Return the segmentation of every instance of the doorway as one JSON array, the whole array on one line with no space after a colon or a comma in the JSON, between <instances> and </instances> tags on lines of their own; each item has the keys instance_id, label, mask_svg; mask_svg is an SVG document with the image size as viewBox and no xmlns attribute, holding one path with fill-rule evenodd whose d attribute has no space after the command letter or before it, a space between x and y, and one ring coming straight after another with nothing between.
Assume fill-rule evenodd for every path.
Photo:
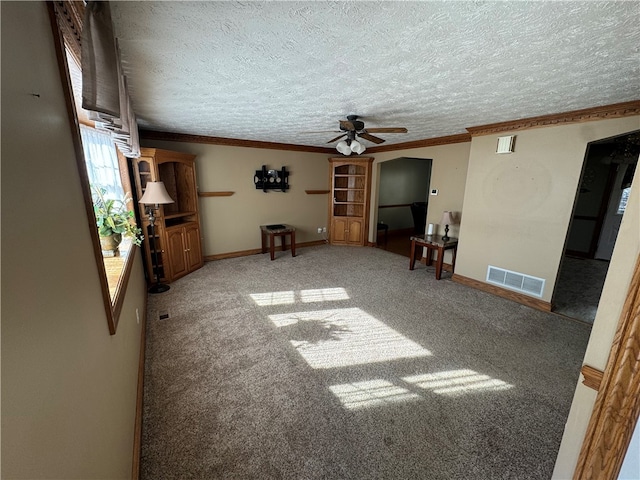
<instances>
[{"instance_id":1,"label":"doorway","mask_svg":"<svg viewBox=\"0 0 640 480\"><path fill-rule=\"evenodd\" d=\"M593 323L619 228L625 209L640 152L640 130L623 135L588 143L581 179L576 196L572 218L552 302L554 312L589 323Z\"/></svg>"},{"instance_id":2,"label":"doorway","mask_svg":"<svg viewBox=\"0 0 640 480\"><path fill-rule=\"evenodd\" d=\"M409 257L410 253L410 236L416 233L424 233L428 205L429 189L432 164L432 159L402 157L380 163L379 185L378 192L377 228L376 247Z\"/></svg>"}]
</instances>

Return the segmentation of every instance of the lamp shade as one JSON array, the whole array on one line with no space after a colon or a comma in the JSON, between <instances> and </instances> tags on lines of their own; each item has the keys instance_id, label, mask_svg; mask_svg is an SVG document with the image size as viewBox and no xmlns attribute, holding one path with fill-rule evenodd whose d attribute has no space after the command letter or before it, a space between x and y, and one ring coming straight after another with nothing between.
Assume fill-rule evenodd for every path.
<instances>
[{"instance_id":1,"label":"lamp shade","mask_svg":"<svg viewBox=\"0 0 640 480\"><path fill-rule=\"evenodd\" d=\"M147 182L144 194L140 199L138 203L147 204L165 204L174 203L174 201L169 195L167 191L163 182L159 181L160 182Z\"/></svg>"},{"instance_id":2,"label":"lamp shade","mask_svg":"<svg viewBox=\"0 0 640 480\"><path fill-rule=\"evenodd\" d=\"M444 211L443 214L442 218L440 223L443 225L453 225L457 224L457 220L454 213L449 211Z\"/></svg>"}]
</instances>

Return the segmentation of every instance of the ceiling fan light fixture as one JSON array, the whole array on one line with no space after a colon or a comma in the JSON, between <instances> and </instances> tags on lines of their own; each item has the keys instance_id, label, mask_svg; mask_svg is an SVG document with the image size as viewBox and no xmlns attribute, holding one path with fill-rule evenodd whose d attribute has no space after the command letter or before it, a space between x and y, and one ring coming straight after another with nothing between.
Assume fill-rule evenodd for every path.
<instances>
[{"instance_id":1,"label":"ceiling fan light fixture","mask_svg":"<svg viewBox=\"0 0 640 480\"><path fill-rule=\"evenodd\" d=\"M362 154L366 149L366 148L363 143L353 140L350 147L351 151L357 154Z\"/></svg>"},{"instance_id":2,"label":"ceiling fan light fixture","mask_svg":"<svg viewBox=\"0 0 640 480\"><path fill-rule=\"evenodd\" d=\"M346 152L347 151L349 151L349 154L351 153L349 146L345 140L343 140L337 144L336 147L337 151L345 155L349 155Z\"/></svg>"}]
</instances>

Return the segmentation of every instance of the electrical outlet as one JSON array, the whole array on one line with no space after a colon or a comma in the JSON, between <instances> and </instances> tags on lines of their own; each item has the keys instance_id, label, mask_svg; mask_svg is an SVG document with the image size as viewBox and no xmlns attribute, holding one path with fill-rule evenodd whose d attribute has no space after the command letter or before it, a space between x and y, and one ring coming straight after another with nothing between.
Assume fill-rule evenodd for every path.
<instances>
[{"instance_id":1,"label":"electrical outlet","mask_svg":"<svg viewBox=\"0 0 640 480\"><path fill-rule=\"evenodd\" d=\"M137 307L135 311L136 315L136 320L138 325L140 322L139 314L139 310Z\"/></svg>"},{"instance_id":2,"label":"electrical outlet","mask_svg":"<svg viewBox=\"0 0 640 480\"><path fill-rule=\"evenodd\" d=\"M322 233L322 229L323 228L319 227L318 226L317 231L318 234Z\"/></svg>"},{"instance_id":3,"label":"electrical outlet","mask_svg":"<svg viewBox=\"0 0 640 480\"><path fill-rule=\"evenodd\" d=\"M326 227L323 227L322 229L322 233L326 233L327 231Z\"/></svg>"}]
</instances>

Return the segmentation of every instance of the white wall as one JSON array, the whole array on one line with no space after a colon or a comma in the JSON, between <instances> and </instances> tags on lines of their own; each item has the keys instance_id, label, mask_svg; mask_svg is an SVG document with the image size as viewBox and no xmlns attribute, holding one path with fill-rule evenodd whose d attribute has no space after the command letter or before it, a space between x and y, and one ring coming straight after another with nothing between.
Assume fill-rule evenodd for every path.
<instances>
[{"instance_id":1,"label":"white wall","mask_svg":"<svg viewBox=\"0 0 640 480\"><path fill-rule=\"evenodd\" d=\"M116 336L109 333L74 154L46 5L42 2L1 2L2 64L2 346L2 478L125 479L131 476L138 362L141 328L136 322L135 309L143 311L146 296L141 255L137 255Z\"/></svg>"}]
</instances>

